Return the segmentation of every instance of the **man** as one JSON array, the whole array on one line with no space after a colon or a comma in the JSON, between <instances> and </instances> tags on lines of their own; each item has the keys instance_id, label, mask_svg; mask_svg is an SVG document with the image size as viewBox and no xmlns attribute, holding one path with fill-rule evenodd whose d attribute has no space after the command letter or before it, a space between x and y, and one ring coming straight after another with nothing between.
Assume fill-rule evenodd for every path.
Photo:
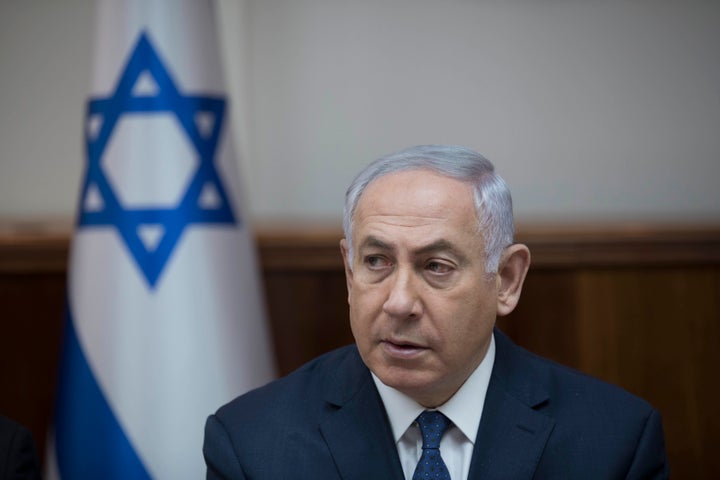
<instances>
[{"instance_id":1,"label":"man","mask_svg":"<svg viewBox=\"0 0 720 480\"><path fill-rule=\"evenodd\" d=\"M517 304L531 257L526 245L514 244L511 193L490 162L477 153L461 147L432 145L410 148L375 161L357 177L347 191L341 248L345 264L351 327L356 343L318 358L287 377L236 399L207 420L204 449L208 478L249 479L523 479L626 479L667 478L668 472L660 415L647 403L618 388L540 358L516 346L495 327L496 317L510 313Z\"/></svg>"}]
</instances>

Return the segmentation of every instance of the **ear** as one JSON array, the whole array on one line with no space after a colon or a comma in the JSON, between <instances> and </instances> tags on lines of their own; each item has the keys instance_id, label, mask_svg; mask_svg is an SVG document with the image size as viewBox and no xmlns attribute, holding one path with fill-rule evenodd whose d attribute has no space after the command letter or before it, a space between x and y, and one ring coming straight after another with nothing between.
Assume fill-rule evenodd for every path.
<instances>
[{"instance_id":1,"label":"ear","mask_svg":"<svg viewBox=\"0 0 720 480\"><path fill-rule=\"evenodd\" d=\"M346 239L342 238L340 242L340 247L343 260L346 279L346 283L348 292L348 301L350 301L351 292L352 292L353 281L352 260L349 256Z\"/></svg>"},{"instance_id":2,"label":"ear","mask_svg":"<svg viewBox=\"0 0 720 480\"><path fill-rule=\"evenodd\" d=\"M531 258L529 249L524 244L514 244L504 250L498 270L498 299L497 310L498 316L503 316L507 315L513 311L519 301L523 284L530 265Z\"/></svg>"}]
</instances>

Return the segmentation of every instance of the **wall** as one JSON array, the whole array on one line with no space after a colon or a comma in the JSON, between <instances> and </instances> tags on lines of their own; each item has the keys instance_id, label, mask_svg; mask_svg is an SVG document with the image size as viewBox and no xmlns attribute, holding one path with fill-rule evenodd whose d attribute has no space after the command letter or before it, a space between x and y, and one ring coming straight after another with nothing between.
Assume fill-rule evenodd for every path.
<instances>
[{"instance_id":1,"label":"wall","mask_svg":"<svg viewBox=\"0 0 720 480\"><path fill-rule=\"evenodd\" d=\"M416 143L459 143L475 148L494 161L513 189L518 217L562 220L593 219L720 220L720 192L715 185L720 175L720 62L716 54L720 39L720 3L698 0L567 2L558 0L468 1L390 0L223 0L218 2L224 57L236 121L234 135L240 142L251 215L260 220L299 218L338 220L344 188L362 164L384 153ZM0 216L72 216L83 166L81 131L84 98L90 86L95 4L89 0L14 0L0 3Z\"/></svg>"}]
</instances>

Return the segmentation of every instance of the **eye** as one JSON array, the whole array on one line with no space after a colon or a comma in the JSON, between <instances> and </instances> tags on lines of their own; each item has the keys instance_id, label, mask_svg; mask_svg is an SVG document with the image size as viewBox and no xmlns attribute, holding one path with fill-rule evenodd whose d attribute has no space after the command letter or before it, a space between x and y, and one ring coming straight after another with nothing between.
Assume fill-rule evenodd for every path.
<instances>
[{"instance_id":1,"label":"eye","mask_svg":"<svg viewBox=\"0 0 720 480\"><path fill-rule=\"evenodd\" d=\"M378 255L369 255L364 258L363 262L369 269L373 270L377 270L385 268L391 266L392 264L388 259L382 256Z\"/></svg>"},{"instance_id":2,"label":"eye","mask_svg":"<svg viewBox=\"0 0 720 480\"><path fill-rule=\"evenodd\" d=\"M453 271L453 267L447 263L436 261L429 261L425 266L426 270L436 275L445 275Z\"/></svg>"}]
</instances>

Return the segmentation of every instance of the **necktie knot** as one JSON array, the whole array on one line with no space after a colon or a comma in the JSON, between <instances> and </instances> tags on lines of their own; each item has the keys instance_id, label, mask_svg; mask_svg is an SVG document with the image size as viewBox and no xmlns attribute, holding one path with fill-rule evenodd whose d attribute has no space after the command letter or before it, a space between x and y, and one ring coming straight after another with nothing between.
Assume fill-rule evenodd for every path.
<instances>
[{"instance_id":1,"label":"necktie knot","mask_svg":"<svg viewBox=\"0 0 720 480\"><path fill-rule=\"evenodd\" d=\"M418 416L417 421L423 437L423 449L435 449L439 448L440 441L445 432L450 425L450 421L445 415L438 411L432 411L426 410Z\"/></svg>"}]
</instances>

